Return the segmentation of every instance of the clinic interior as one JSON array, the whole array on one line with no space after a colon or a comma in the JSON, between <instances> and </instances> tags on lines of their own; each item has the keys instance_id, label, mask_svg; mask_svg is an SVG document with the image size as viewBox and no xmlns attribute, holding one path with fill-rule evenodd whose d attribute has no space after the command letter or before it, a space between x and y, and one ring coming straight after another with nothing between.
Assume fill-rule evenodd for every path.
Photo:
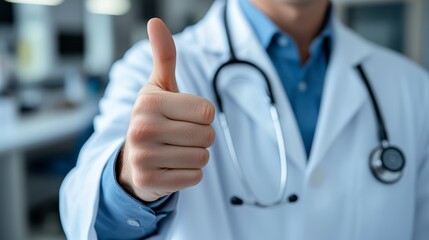
<instances>
[{"instance_id":1,"label":"clinic interior","mask_svg":"<svg viewBox=\"0 0 429 240\"><path fill-rule=\"evenodd\" d=\"M65 239L59 220L58 205L58 193L61 182L67 173L75 164L80 149L93 130L92 121L98 110L97 104L108 82L108 74L112 64L123 56L127 49L140 40L147 38L146 21L155 16L163 18L172 32L177 33L201 19L214 1L212 0L0 0L0 198L0 239ZM404 54L429 69L429 51L427 47L429 40L429 1L423 0L335 0L335 11L339 18L366 38Z\"/></svg>"}]
</instances>

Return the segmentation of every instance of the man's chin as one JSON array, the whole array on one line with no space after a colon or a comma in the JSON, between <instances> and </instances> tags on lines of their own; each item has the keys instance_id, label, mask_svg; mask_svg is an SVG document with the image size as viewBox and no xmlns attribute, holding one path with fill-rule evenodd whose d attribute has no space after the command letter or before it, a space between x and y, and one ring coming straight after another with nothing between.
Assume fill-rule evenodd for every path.
<instances>
[{"instance_id":1,"label":"man's chin","mask_svg":"<svg viewBox=\"0 0 429 240\"><path fill-rule=\"evenodd\" d=\"M316 3L318 1L322 1L320 0L272 0L274 1L285 4L297 7L305 7L312 4Z\"/></svg>"}]
</instances>

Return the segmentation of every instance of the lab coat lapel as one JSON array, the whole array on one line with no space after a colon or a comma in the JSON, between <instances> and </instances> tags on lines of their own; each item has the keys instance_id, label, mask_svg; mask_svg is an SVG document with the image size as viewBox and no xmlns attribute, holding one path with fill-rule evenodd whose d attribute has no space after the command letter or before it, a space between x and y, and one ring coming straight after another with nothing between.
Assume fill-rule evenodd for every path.
<instances>
[{"instance_id":1,"label":"lab coat lapel","mask_svg":"<svg viewBox=\"0 0 429 240\"><path fill-rule=\"evenodd\" d=\"M272 85L275 97L277 101L277 106L285 140L285 144L288 160L296 165L299 169L304 170L306 165L307 159L304 146L296 120L290 104L278 75L266 51L259 42L258 39L253 30L245 18L240 8L237 0L232 0L228 3L229 10L228 17L232 35L232 42L237 55L241 59L248 60L254 63L262 69L268 76ZM273 144L278 144L274 134L272 135ZM251 108L243 106L243 110L251 111ZM270 123L261 123L266 125Z\"/></svg>"},{"instance_id":2,"label":"lab coat lapel","mask_svg":"<svg viewBox=\"0 0 429 240\"><path fill-rule=\"evenodd\" d=\"M334 40L334 46L332 55L326 75L319 118L311 152L307 171L311 171L324 157L329 148L333 146L335 140L341 133L356 115L367 98L367 92L360 78L356 71L355 66L368 56L370 52L369 44L349 30L338 21L335 21Z\"/></svg>"}]
</instances>

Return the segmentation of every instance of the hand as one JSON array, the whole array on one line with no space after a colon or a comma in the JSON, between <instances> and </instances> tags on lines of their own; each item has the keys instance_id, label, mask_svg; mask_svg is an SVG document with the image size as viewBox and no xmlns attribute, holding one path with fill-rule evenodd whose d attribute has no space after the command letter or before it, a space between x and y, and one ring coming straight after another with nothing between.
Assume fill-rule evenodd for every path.
<instances>
[{"instance_id":1,"label":"hand","mask_svg":"<svg viewBox=\"0 0 429 240\"><path fill-rule=\"evenodd\" d=\"M118 162L117 168L119 183L129 192L145 202L151 202L179 190L195 185L202 180L202 168L207 164L209 157L208 148L214 143L215 133L211 125L215 113L213 105L206 99L188 94L178 93L178 87L175 79L176 51L173 39L170 32L160 19L151 19L148 24L148 32L153 54L153 71L147 84L140 90L133 109L124 147Z\"/></svg>"}]
</instances>

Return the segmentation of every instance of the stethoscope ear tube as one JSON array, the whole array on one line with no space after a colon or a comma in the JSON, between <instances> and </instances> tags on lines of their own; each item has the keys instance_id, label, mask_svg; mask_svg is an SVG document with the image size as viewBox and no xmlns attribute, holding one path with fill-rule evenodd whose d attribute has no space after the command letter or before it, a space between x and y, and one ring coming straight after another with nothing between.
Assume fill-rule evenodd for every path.
<instances>
[{"instance_id":1,"label":"stethoscope ear tube","mask_svg":"<svg viewBox=\"0 0 429 240\"><path fill-rule=\"evenodd\" d=\"M266 208L278 206L276 205L261 205L260 203L254 202L247 202L237 196L233 196L230 200L231 205L236 206L249 205L258 207L262 208ZM299 198L298 197L296 194L292 194L287 198L287 202L286 200L283 201L278 205L288 203L293 203L297 202Z\"/></svg>"},{"instance_id":2,"label":"stethoscope ear tube","mask_svg":"<svg viewBox=\"0 0 429 240\"><path fill-rule=\"evenodd\" d=\"M364 70L362 64L358 64L356 67L361 79L363 82L368 92L376 117L379 134L378 134L381 145L384 145L389 143L389 139L386 128L385 129L385 124L379 105L372 87L367 76L367 75Z\"/></svg>"},{"instance_id":3,"label":"stethoscope ear tube","mask_svg":"<svg viewBox=\"0 0 429 240\"><path fill-rule=\"evenodd\" d=\"M271 84L266 73L254 63L247 61L238 59L234 50L227 17L227 4L224 10L224 20L226 36L230 53L230 59L218 67L218 68L215 72L212 82L215 96L219 110L219 114L218 114L223 131L226 140L228 151L239 178L243 185L247 194L253 198L253 206L264 207L276 206L282 203L286 193L287 171L287 164L284 139L277 110L275 107L275 99L273 95ZM227 67L233 65L242 65L247 66L256 70L262 75L266 83L268 91L268 95L270 100L270 112L273 123L278 144L278 149L280 157L280 167L281 175L279 191L276 200L270 203L263 203L259 201L255 193L246 178L242 167L237 156L226 117L224 112L223 103L218 90L218 81L221 71ZM237 197L231 199L231 203L234 205L241 205L245 202L241 199Z\"/></svg>"},{"instance_id":4,"label":"stethoscope ear tube","mask_svg":"<svg viewBox=\"0 0 429 240\"><path fill-rule=\"evenodd\" d=\"M275 100L270 82L266 73L262 69L252 62L238 59L235 53L232 43L227 16L227 4L224 10L224 20L226 36L230 53L230 59L219 66L215 73L212 81L215 98L219 112L218 115L225 138L229 154L231 158L239 178L247 194L252 197L252 201L249 202L245 201L238 197L234 197L230 200L233 206L247 204L263 208L276 206L285 203L284 199L286 194L287 172L287 164L284 138L280 123L278 112L275 106ZM261 74L266 83L268 91L268 96L270 100L270 113L273 123L277 140L280 159L280 174L281 174L279 191L275 201L268 203L262 203L258 198L246 178L243 169L237 156L226 116L224 112L223 103L218 90L218 81L221 71L227 67L233 65L242 65L247 66L256 70Z\"/></svg>"},{"instance_id":5,"label":"stethoscope ear tube","mask_svg":"<svg viewBox=\"0 0 429 240\"><path fill-rule=\"evenodd\" d=\"M225 138L229 154L232 160L234 167L243 186L247 194L252 197L252 201L248 202L243 200L239 197L235 196L231 198L231 204L236 205L243 205L245 202L247 205L251 205L262 208L274 207L284 203L286 193L287 175L287 163L286 154L283 135L279 120L277 109L271 104L270 110L271 116L273 123L278 144L278 148L280 159L280 185L278 194L276 198L273 202L265 203L259 200L256 194L253 190L249 182L246 178L242 167L236 153L231 134L229 129L227 120L226 115L222 112L218 114Z\"/></svg>"},{"instance_id":6,"label":"stethoscope ear tube","mask_svg":"<svg viewBox=\"0 0 429 240\"><path fill-rule=\"evenodd\" d=\"M212 85L219 112L224 113L223 102L220 96L219 90L218 87L218 82L220 74L226 67L229 67L235 65L239 65L246 66L255 70L259 73L260 73L264 80L266 84L267 88L267 92L270 102L270 104L274 106L276 103L275 99L273 94L272 87L267 74L259 67L255 64L249 61L237 59L235 58L231 58L226 62L220 65L216 71L212 80Z\"/></svg>"}]
</instances>

